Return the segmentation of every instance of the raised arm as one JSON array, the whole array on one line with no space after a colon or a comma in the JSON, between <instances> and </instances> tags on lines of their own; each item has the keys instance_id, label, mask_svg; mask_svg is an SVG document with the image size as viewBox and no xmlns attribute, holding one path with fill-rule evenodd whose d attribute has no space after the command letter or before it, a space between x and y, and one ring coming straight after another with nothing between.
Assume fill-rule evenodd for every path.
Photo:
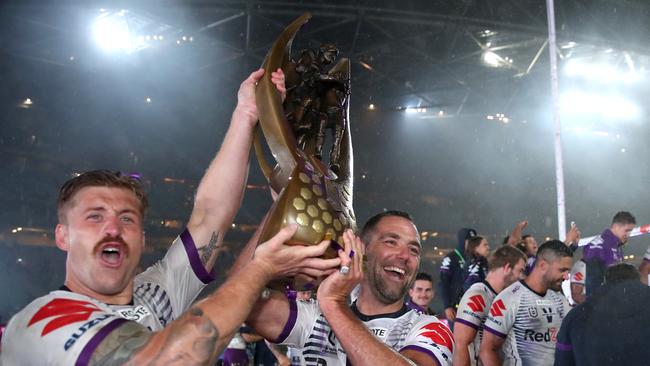
<instances>
[{"instance_id":1,"label":"raised arm","mask_svg":"<svg viewBox=\"0 0 650 366\"><path fill-rule=\"evenodd\" d=\"M252 143L254 128L258 119L258 115L255 99L255 84L262 76L265 70L261 69L254 72L242 83L238 92L238 103L232 115L231 122L219 151L208 167L197 189L194 205L187 227L199 252L200 260L209 272L212 268L216 258L216 253L241 204L248 172L249 151ZM285 94L284 74L279 70L272 74L272 80L281 94Z\"/></svg>"},{"instance_id":2,"label":"raised arm","mask_svg":"<svg viewBox=\"0 0 650 366\"><path fill-rule=\"evenodd\" d=\"M508 238L506 245L515 246L522 240L522 232L524 228L528 226L528 221L526 220L522 220L524 221L521 221L516 224Z\"/></svg>"},{"instance_id":3,"label":"raised arm","mask_svg":"<svg viewBox=\"0 0 650 366\"><path fill-rule=\"evenodd\" d=\"M293 275L309 266L314 274L320 271L313 268L324 268L322 274L327 273L327 268L339 266L340 261L318 259L325 251L330 243L324 242L316 246L288 246L283 244L295 233L296 226L289 226L280 231L277 235L256 249L254 258L233 275L214 293L196 304L188 311L160 332L150 333L136 323L128 322L111 332L96 349L91 364L161 364L212 365L216 357L226 347L232 333L241 326L266 283L273 278Z\"/></svg>"}]
</instances>

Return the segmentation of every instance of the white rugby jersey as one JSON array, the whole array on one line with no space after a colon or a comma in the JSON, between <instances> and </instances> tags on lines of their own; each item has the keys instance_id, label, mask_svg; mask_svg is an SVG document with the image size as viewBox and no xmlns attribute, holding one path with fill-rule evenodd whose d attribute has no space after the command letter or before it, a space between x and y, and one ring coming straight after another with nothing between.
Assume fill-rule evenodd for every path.
<instances>
[{"instance_id":1,"label":"white rugby jersey","mask_svg":"<svg viewBox=\"0 0 650 366\"><path fill-rule=\"evenodd\" d=\"M562 321L570 309L568 302L564 296L559 292L547 290L546 294L539 294L527 287L524 281L519 281L510 286L497 295L493 302L485 324L485 330L505 339L502 349L503 365L510 366L518 365L529 366L553 365L554 356L557 334L560 328Z\"/></svg>"},{"instance_id":2,"label":"white rugby jersey","mask_svg":"<svg viewBox=\"0 0 650 366\"><path fill-rule=\"evenodd\" d=\"M131 305L109 305L84 295L64 290L53 291L33 301L11 319L2 340L2 350L0 357L3 365L87 365L99 344L114 330L126 322L133 321L153 331L159 331L184 312L212 277L202 264L189 232L185 230L174 242L163 259L135 277L133 299Z\"/></svg>"},{"instance_id":3,"label":"white rugby jersey","mask_svg":"<svg viewBox=\"0 0 650 366\"><path fill-rule=\"evenodd\" d=\"M497 294L495 290L485 281L472 285L465 293L462 298L459 305L455 322L470 326L478 331L473 343L469 346L470 361L473 366L479 364L479 354L480 344L483 337L483 333L484 323L492 303Z\"/></svg>"},{"instance_id":4,"label":"white rugby jersey","mask_svg":"<svg viewBox=\"0 0 650 366\"><path fill-rule=\"evenodd\" d=\"M396 313L373 316L365 316L356 309L356 304L352 304L351 309L370 331L381 341L392 349L398 352L409 349L420 351L429 355L441 366L451 365L454 344L453 335L447 326L440 322L435 316L425 315L414 310L410 310L405 306ZM279 338L278 343L301 349L303 366L344 366L348 363L346 354L321 311L317 301L305 302L290 300L290 316Z\"/></svg>"}]
</instances>

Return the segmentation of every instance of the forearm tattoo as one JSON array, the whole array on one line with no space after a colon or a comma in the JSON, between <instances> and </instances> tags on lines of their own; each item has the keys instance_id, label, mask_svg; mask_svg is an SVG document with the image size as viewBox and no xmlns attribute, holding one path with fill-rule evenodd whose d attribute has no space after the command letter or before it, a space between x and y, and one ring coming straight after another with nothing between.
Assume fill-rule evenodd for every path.
<instances>
[{"instance_id":1,"label":"forearm tattoo","mask_svg":"<svg viewBox=\"0 0 650 366\"><path fill-rule=\"evenodd\" d=\"M212 232L211 238L207 245L204 246L197 249L199 251L201 262L205 266L218 248L217 244L219 237L219 232Z\"/></svg>"},{"instance_id":2,"label":"forearm tattoo","mask_svg":"<svg viewBox=\"0 0 650 366\"><path fill-rule=\"evenodd\" d=\"M149 340L153 335L148 329L137 323L131 321L125 323L108 335L97 348L93 354L90 364L95 365L122 365L127 363Z\"/></svg>"},{"instance_id":3,"label":"forearm tattoo","mask_svg":"<svg viewBox=\"0 0 650 366\"><path fill-rule=\"evenodd\" d=\"M219 333L216 327L200 308L193 307L176 321L169 325L169 329L163 331L164 338L156 339L152 333L142 326L134 322L127 322L114 331L102 342L93 355L91 365L145 365L171 364L186 365L209 365L216 356L216 347Z\"/></svg>"}]
</instances>

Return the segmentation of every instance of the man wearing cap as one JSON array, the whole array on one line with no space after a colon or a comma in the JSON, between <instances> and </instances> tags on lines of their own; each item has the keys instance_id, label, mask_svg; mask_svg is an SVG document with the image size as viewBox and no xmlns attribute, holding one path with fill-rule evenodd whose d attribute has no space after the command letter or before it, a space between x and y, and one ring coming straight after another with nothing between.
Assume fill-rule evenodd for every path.
<instances>
[{"instance_id":1,"label":"man wearing cap","mask_svg":"<svg viewBox=\"0 0 650 366\"><path fill-rule=\"evenodd\" d=\"M466 261L465 254L468 239L477 236L476 230L469 228L461 228L457 234L457 247L443 258L440 269L439 292L442 298L445 316L451 326L455 319L457 306L463 294L464 276L464 266Z\"/></svg>"}]
</instances>

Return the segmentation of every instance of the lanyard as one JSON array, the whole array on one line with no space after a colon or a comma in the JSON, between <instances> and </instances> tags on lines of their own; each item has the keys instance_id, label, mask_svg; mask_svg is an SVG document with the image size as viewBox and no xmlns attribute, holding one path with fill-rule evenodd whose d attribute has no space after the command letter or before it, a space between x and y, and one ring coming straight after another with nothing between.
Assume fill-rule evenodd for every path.
<instances>
[{"instance_id":1,"label":"lanyard","mask_svg":"<svg viewBox=\"0 0 650 366\"><path fill-rule=\"evenodd\" d=\"M463 256L458 249L454 249L455 254L456 253L460 260L460 265L463 266L464 266L465 260Z\"/></svg>"}]
</instances>

